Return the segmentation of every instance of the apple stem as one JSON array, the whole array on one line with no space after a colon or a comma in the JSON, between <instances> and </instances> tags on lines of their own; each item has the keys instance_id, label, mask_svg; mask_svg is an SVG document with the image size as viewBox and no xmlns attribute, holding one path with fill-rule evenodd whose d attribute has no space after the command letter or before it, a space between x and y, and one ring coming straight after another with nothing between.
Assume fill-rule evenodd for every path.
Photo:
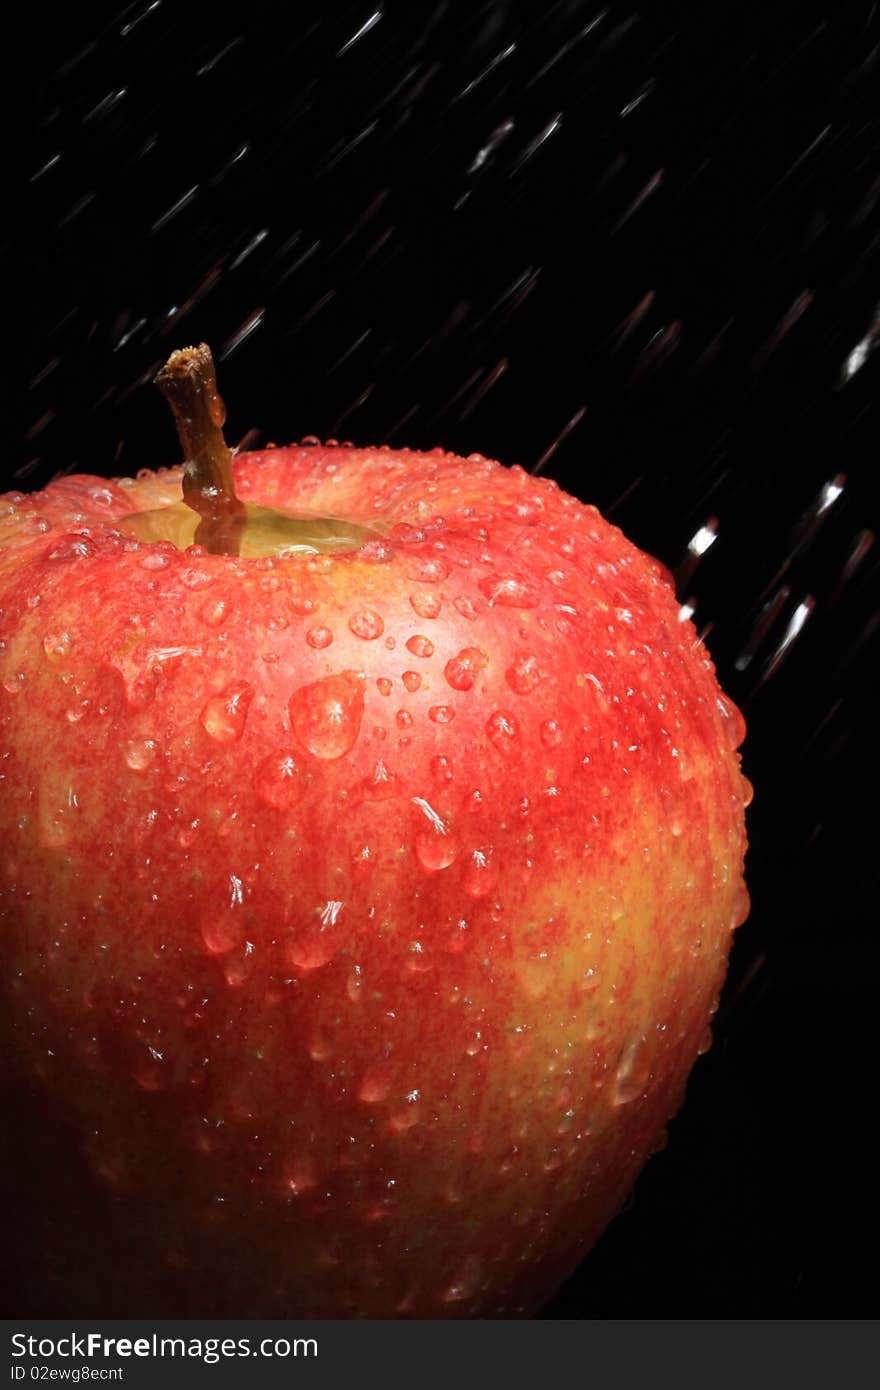
<instances>
[{"instance_id":1,"label":"apple stem","mask_svg":"<svg viewBox=\"0 0 880 1390\"><path fill-rule=\"evenodd\" d=\"M184 458L183 501L201 517L194 541L212 554L238 555L246 516L245 506L235 493L232 475L232 455L224 438L225 407L218 393L213 358L209 347L204 343L174 351L154 380L171 408Z\"/></svg>"}]
</instances>

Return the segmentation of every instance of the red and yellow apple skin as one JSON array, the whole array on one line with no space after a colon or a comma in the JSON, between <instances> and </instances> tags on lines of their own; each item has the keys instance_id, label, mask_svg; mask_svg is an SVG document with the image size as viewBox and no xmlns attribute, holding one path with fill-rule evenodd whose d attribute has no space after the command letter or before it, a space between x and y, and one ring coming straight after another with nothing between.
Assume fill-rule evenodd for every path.
<instances>
[{"instance_id":1,"label":"red and yellow apple skin","mask_svg":"<svg viewBox=\"0 0 880 1390\"><path fill-rule=\"evenodd\" d=\"M356 554L246 560L135 542L116 529L123 516L180 499L180 469L115 482L68 476L37 495L0 497L0 909L4 1067L18 1089L23 1126L32 1113L75 1168L80 1199L46 1220L25 1262L46 1314L400 1317L522 1316L538 1308L613 1218L677 1106L717 1005L733 929L744 918L745 782L737 750L745 729L690 621L682 621L668 574L597 514L549 482L474 456L295 446L238 457L235 487L246 502L356 520L380 534Z\"/></svg>"}]
</instances>

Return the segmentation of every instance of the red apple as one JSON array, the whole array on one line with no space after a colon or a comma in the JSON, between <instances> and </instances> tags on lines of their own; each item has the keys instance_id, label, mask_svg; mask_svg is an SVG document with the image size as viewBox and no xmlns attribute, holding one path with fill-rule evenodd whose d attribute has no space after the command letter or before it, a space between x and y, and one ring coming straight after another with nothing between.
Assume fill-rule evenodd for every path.
<instances>
[{"instance_id":1,"label":"red apple","mask_svg":"<svg viewBox=\"0 0 880 1390\"><path fill-rule=\"evenodd\" d=\"M521 1316L539 1307L614 1216L677 1106L717 1004L733 928L745 917L743 726L662 567L554 483L476 456L309 445L245 454L234 462L235 489L245 503L327 518L325 552L230 556L132 537L131 515L180 504L180 468L121 480L61 477L39 494L0 497L0 903L4 1069L16 1089L16 1125L38 1193L20 1198L28 1231L16 1253L30 1311L58 1314L399 1317Z\"/></svg>"}]
</instances>

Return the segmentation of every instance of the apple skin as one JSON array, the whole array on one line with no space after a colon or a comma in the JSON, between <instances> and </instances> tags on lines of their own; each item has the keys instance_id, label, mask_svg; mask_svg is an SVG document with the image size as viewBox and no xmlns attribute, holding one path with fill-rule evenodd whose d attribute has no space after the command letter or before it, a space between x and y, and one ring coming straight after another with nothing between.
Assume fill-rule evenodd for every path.
<instances>
[{"instance_id":1,"label":"apple skin","mask_svg":"<svg viewBox=\"0 0 880 1390\"><path fill-rule=\"evenodd\" d=\"M613 1218L682 1099L689 1069L707 1043L734 929L746 916L742 716L721 693L709 655L679 610L667 571L553 483L475 456L298 445L238 457L235 488L248 503L357 519L385 536L353 555L243 560L129 540L115 529L121 516L179 499L180 469L116 481L66 476L36 495L0 497L0 919L3 937L2 1046L31 1193L20 1197L22 1298L45 1316L519 1317L538 1309Z\"/></svg>"}]
</instances>

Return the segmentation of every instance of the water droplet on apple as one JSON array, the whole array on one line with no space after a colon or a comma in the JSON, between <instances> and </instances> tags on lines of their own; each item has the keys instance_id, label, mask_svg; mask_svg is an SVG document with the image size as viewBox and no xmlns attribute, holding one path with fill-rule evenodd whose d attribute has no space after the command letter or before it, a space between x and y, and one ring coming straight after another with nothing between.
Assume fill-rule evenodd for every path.
<instances>
[{"instance_id":1,"label":"water droplet on apple","mask_svg":"<svg viewBox=\"0 0 880 1390\"><path fill-rule=\"evenodd\" d=\"M554 719L549 719L542 722L540 729L540 736L543 746L549 749L557 747L562 743L563 733L560 724Z\"/></svg>"},{"instance_id":2,"label":"water droplet on apple","mask_svg":"<svg viewBox=\"0 0 880 1390\"><path fill-rule=\"evenodd\" d=\"M749 892L744 882L740 882L734 904L730 929L735 930L745 922L749 915L751 904Z\"/></svg>"},{"instance_id":3,"label":"water droplet on apple","mask_svg":"<svg viewBox=\"0 0 880 1390\"><path fill-rule=\"evenodd\" d=\"M642 1095L650 1078L650 1058L647 1041L643 1034L628 1043L624 1050L617 1068L612 1089L611 1101L614 1106L621 1106L632 1102Z\"/></svg>"},{"instance_id":4,"label":"water droplet on apple","mask_svg":"<svg viewBox=\"0 0 880 1390\"><path fill-rule=\"evenodd\" d=\"M180 582L190 589L208 588L214 581L214 575L209 569L190 567L182 570L179 575Z\"/></svg>"},{"instance_id":5,"label":"water droplet on apple","mask_svg":"<svg viewBox=\"0 0 880 1390\"><path fill-rule=\"evenodd\" d=\"M210 627L219 627L229 615L231 605L227 599L216 597L212 597L205 600L200 609L200 618Z\"/></svg>"},{"instance_id":6,"label":"water droplet on apple","mask_svg":"<svg viewBox=\"0 0 880 1390\"><path fill-rule=\"evenodd\" d=\"M428 591L423 593L417 593L410 596L410 604L418 616L428 619L434 619L438 617L442 608L442 599L436 594Z\"/></svg>"},{"instance_id":7,"label":"water droplet on apple","mask_svg":"<svg viewBox=\"0 0 880 1390\"><path fill-rule=\"evenodd\" d=\"M233 988L240 988L252 973L256 963L256 957L254 945L249 941L244 941L242 949L226 956L223 968L224 977L227 985Z\"/></svg>"},{"instance_id":8,"label":"water droplet on apple","mask_svg":"<svg viewBox=\"0 0 880 1390\"><path fill-rule=\"evenodd\" d=\"M362 673L349 670L327 676L294 692L289 701L288 708L292 729L297 738L314 757L330 760L338 759L348 753L358 738L363 716L365 679Z\"/></svg>"},{"instance_id":9,"label":"water droplet on apple","mask_svg":"<svg viewBox=\"0 0 880 1390\"><path fill-rule=\"evenodd\" d=\"M746 724L742 713L732 700L722 693L717 698L717 707L721 716L724 733L730 747L734 749L739 748L746 736Z\"/></svg>"},{"instance_id":10,"label":"water droplet on apple","mask_svg":"<svg viewBox=\"0 0 880 1390\"><path fill-rule=\"evenodd\" d=\"M599 972L592 966L585 968L579 980L579 986L582 992L587 993L592 993L597 989L600 982Z\"/></svg>"},{"instance_id":11,"label":"water droplet on apple","mask_svg":"<svg viewBox=\"0 0 880 1390\"><path fill-rule=\"evenodd\" d=\"M472 621L476 619L477 615L477 610L471 599L463 595L459 595L453 600L453 605L457 612L468 621Z\"/></svg>"},{"instance_id":12,"label":"water droplet on apple","mask_svg":"<svg viewBox=\"0 0 880 1390\"><path fill-rule=\"evenodd\" d=\"M392 693L393 683L388 677L379 677L376 681L376 685L379 692L383 697L388 697Z\"/></svg>"},{"instance_id":13,"label":"water droplet on apple","mask_svg":"<svg viewBox=\"0 0 880 1390\"><path fill-rule=\"evenodd\" d=\"M446 1304L464 1301L471 1298L477 1293L483 1270L482 1263L476 1255L468 1255L459 1270L442 1296L442 1302Z\"/></svg>"},{"instance_id":14,"label":"water droplet on apple","mask_svg":"<svg viewBox=\"0 0 880 1390\"><path fill-rule=\"evenodd\" d=\"M426 659L433 655L434 649L434 643L427 637L420 634L416 634L409 638L405 644L410 653L418 658Z\"/></svg>"},{"instance_id":15,"label":"water droplet on apple","mask_svg":"<svg viewBox=\"0 0 880 1390\"><path fill-rule=\"evenodd\" d=\"M375 1104L380 1103L386 1099L390 1090L391 1080L387 1064L379 1064L367 1070L362 1078L357 1093L358 1099L367 1104Z\"/></svg>"},{"instance_id":16,"label":"water droplet on apple","mask_svg":"<svg viewBox=\"0 0 880 1390\"><path fill-rule=\"evenodd\" d=\"M77 534L73 534L60 538L59 542L48 554L49 561L66 562L89 558L95 554L96 548L93 542L83 535Z\"/></svg>"},{"instance_id":17,"label":"water droplet on apple","mask_svg":"<svg viewBox=\"0 0 880 1390\"><path fill-rule=\"evenodd\" d=\"M306 634L306 642L313 648L317 650L322 650L329 646L333 641L333 633L327 626L317 626L309 629Z\"/></svg>"},{"instance_id":18,"label":"water droplet on apple","mask_svg":"<svg viewBox=\"0 0 880 1390\"><path fill-rule=\"evenodd\" d=\"M403 1133L411 1129L419 1123L421 1118L421 1112L419 1102L419 1091L415 1089L406 1094L403 1098L403 1105L393 1111L389 1120L389 1125L393 1133Z\"/></svg>"},{"instance_id":19,"label":"water droplet on apple","mask_svg":"<svg viewBox=\"0 0 880 1390\"><path fill-rule=\"evenodd\" d=\"M531 654L518 656L505 673L505 677L508 684L515 693L523 695L532 692L540 682L541 676L536 657Z\"/></svg>"},{"instance_id":20,"label":"water droplet on apple","mask_svg":"<svg viewBox=\"0 0 880 1390\"><path fill-rule=\"evenodd\" d=\"M503 606L521 609L531 609L538 605L538 592L534 583L522 577L514 575L490 575L479 581L479 588L493 606Z\"/></svg>"},{"instance_id":21,"label":"water droplet on apple","mask_svg":"<svg viewBox=\"0 0 880 1390\"><path fill-rule=\"evenodd\" d=\"M444 670L446 680L452 688L464 692L472 689L479 673L488 665L488 659L484 651L477 647L467 647L460 651L446 663Z\"/></svg>"},{"instance_id":22,"label":"water droplet on apple","mask_svg":"<svg viewBox=\"0 0 880 1390\"><path fill-rule=\"evenodd\" d=\"M215 899L203 904L200 916L200 931L206 950L212 955L224 955L241 945L244 939L244 924L242 912L245 894L242 878L234 874L229 874L225 884Z\"/></svg>"},{"instance_id":23,"label":"water droplet on apple","mask_svg":"<svg viewBox=\"0 0 880 1390\"><path fill-rule=\"evenodd\" d=\"M421 687L421 677L417 672L411 671L405 671L402 678L403 683L408 692L414 693Z\"/></svg>"},{"instance_id":24,"label":"water droplet on apple","mask_svg":"<svg viewBox=\"0 0 880 1390\"><path fill-rule=\"evenodd\" d=\"M747 809L752 803L754 796L754 786L746 776L741 776L742 804L743 809Z\"/></svg>"},{"instance_id":25,"label":"water droplet on apple","mask_svg":"<svg viewBox=\"0 0 880 1390\"><path fill-rule=\"evenodd\" d=\"M419 832L415 842L415 851L419 862L425 870L433 872L448 868L454 861L458 852L457 842L444 825L442 829L429 827Z\"/></svg>"},{"instance_id":26,"label":"water droplet on apple","mask_svg":"<svg viewBox=\"0 0 880 1390\"><path fill-rule=\"evenodd\" d=\"M395 716L398 727L403 728L410 728L414 722L411 713L405 709L399 709Z\"/></svg>"},{"instance_id":27,"label":"water droplet on apple","mask_svg":"<svg viewBox=\"0 0 880 1390\"><path fill-rule=\"evenodd\" d=\"M284 1188L292 1197L298 1197L315 1189L320 1181L320 1175L316 1162L310 1156L295 1161L288 1165L285 1171Z\"/></svg>"},{"instance_id":28,"label":"water droplet on apple","mask_svg":"<svg viewBox=\"0 0 880 1390\"><path fill-rule=\"evenodd\" d=\"M410 577L424 583L440 583L449 576L449 566L445 561L439 558L424 558L413 561L409 571Z\"/></svg>"},{"instance_id":29,"label":"water droplet on apple","mask_svg":"<svg viewBox=\"0 0 880 1390\"><path fill-rule=\"evenodd\" d=\"M493 891L497 884L498 874L493 858L493 850L474 849L466 858L463 880L463 887L466 894L475 899L483 898Z\"/></svg>"},{"instance_id":30,"label":"water droplet on apple","mask_svg":"<svg viewBox=\"0 0 880 1390\"><path fill-rule=\"evenodd\" d=\"M127 743L125 751L125 763L133 772L145 772L155 760L157 753L157 742L152 739L138 739Z\"/></svg>"},{"instance_id":31,"label":"water droplet on apple","mask_svg":"<svg viewBox=\"0 0 880 1390\"><path fill-rule=\"evenodd\" d=\"M296 927L286 946L286 957L298 970L307 971L317 969L328 963L337 953L341 944L337 923L345 904L340 900L329 900L316 908L310 919Z\"/></svg>"},{"instance_id":32,"label":"water droplet on apple","mask_svg":"<svg viewBox=\"0 0 880 1390\"><path fill-rule=\"evenodd\" d=\"M538 1000L546 996L552 980L551 960L548 952L540 952L527 958L520 959L516 967L516 974L528 999Z\"/></svg>"},{"instance_id":33,"label":"water droplet on apple","mask_svg":"<svg viewBox=\"0 0 880 1390\"><path fill-rule=\"evenodd\" d=\"M140 568L150 571L156 571L167 568L169 564L169 559L167 555L160 550L158 546L155 546L144 555L139 561Z\"/></svg>"},{"instance_id":34,"label":"water droplet on apple","mask_svg":"<svg viewBox=\"0 0 880 1390\"><path fill-rule=\"evenodd\" d=\"M354 790L354 797L356 801L377 802L386 801L401 794L401 786L399 777L388 769L383 759L379 758L370 774L361 781Z\"/></svg>"},{"instance_id":35,"label":"water droplet on apple","mask_svg":"<svg viewBox=\"0 0 880 1390\"><path fill-rule=\"evenodd\" d=\"M315 1062L320 1063L329 1060L333 1052L332 1046L326 1034L318 1029L312 1036L308 1044L308 1052L311 1059Z\"/></svg>"},{"instance_id":36,"label":"water droplet on apple","mask_svg":"<svg viewBox=\"0 0 880 1390\"><path fill-rule=\"evenodd\" d=\"M430 707L428 711L429 718L435 723L444 725L452 722L455 716L455 709L451 706L442 704Z\"/></svg>"},{"instance_id":37,"label":"water droplet on apple","mask_svg":"<svg viewBox=\"0 0 880 1390\"><path fill-rule=\"evenodd\" d=\"M711 1026L707 1026L701 1036L697 1046L697 1056L705 1055L711 1048L713 1040L713 1036Z\"/></svg>"},{"instance_id":38,"label":"water droplet on apple","mask_svg":"<svg viewBox=\"0 0 880 1390\"><path fill-rule=\"evenodd\" d=\"M515 755L519 750L519 731L517 722L512 715L503 711L496 711L489 718L486 725L486 732L490 741L497 751L507 758Z\"/></svg>"},{"instance_id":39,"label":"water droplet on apple","mask_svg":"<svg viewBox=\"0 0 880 1390\"><path fill-rule=\"evenodd\" d=\"M62 769L46 773L40 785L38 818L40 830L41 842L46 848L60 849L69 845L72 837L74 820L79 810L79 799L76 790Z\"/></svg>"},{"instance_id":40,"label":"water droplet on apple","mask_svg":"<svg viewBox=\"0 0 880 1390\"><path fill-rule=\"evenodd\" d=\"M225 744L239 741L243 736L249 707L254 695L254 688L248 682L239 681L231 683L223 690L209 699L202 710L201 723L207 734L218 743Z\"/></svg>"},{"instance_id":41,"label":"water droplet on apple","mask_svg":"<svg viewBox=\"0 0 880 1390\"><path fill-rule=\"evenodd\" d=\"M672 754L680 777L682 781L688 781L692 779L694 775L694 767L691 758L684 752L676 748L672 748Z\"/></svg>"},{"instance_id":42,"label":"water droplet on apple","mask_svg":"<svg viewBox=\"0 0 880 1390\"><path fill-rule=\"evenodd\" d=\"M371 610L359 610L349 620L349 628L355 636L368 641L376 640L384 631L384 622L380 615Z\"/></svg>"},{"instance_id":43,"label":"water droplet on apple","mask_svg":"<svg viewBox=\"0 0 880 1390\"><path fill-rule=\"evenodd\" d=\"M152 1046L144 1046L142 1054L138 1058L133 1071L133 1078L140 1089L146 1092L156 1092L163 1089L166 1083L166 1070L164 1066L164 1054Z\"/></svg>"},{"instance_id":44,"label":"water droplet on apple","mask_svg":"<svg viewBox=\"0 0 880 1390\"><path fill-rule=\"evenodd\" d=\"M447 756L439 754L431 758L430 769L433 780L439 786L444 786L453 780L453 770L451 761Z\"/></svg>"},{"instance_id":45,"label":"water droplet on apple","mask_svg":"<svg viewBox=\"0 0 880 1390\"><path fill-rule=\"evenodd\" d=\"M65 631L57 631L46 634L43 639L43 648L48 658L53 661L62 661L69 656L73 643L72 639L69 633Z\"/></svg>"},{"instance_id":46,"label":"water droplet on apple","mask_svg":"<svg viewBox=\"0 0 880 1390\"><path fill-rule=\"evenodd\" d=\"M300 767L292 753L279 751L269 755L259 763L254 776L254 785L258 796L263 803L273 809L288 810L301 799L303 788L303 779Z\"/></svg>"}]
</instances>

